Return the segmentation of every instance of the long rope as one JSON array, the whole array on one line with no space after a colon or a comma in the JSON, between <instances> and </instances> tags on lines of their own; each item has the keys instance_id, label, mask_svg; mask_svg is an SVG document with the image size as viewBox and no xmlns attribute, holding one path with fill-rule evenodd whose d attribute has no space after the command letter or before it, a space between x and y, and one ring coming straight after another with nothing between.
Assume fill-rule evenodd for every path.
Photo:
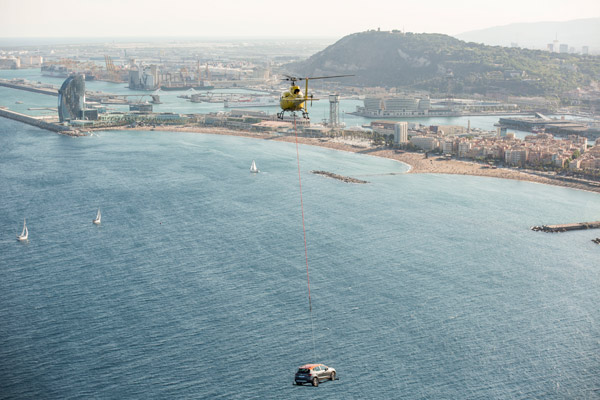
<instances>
[{"instance_id":1,"label":"long rope","mask_svg":"<svg viewBox=\"0 0 600 400\"><path fill-rule=\"evenodd\" d=\"M312 312L312 306L310 288L310 283L308 263L307 243L306 236L305 224L303 206L301 174L299 154L299 147L297 130L296 123L296 115L294 112L294 127L297 156L298 175L299 181L299 188L301 208L304 243L305 254L306 268L308 288L309 310L310 317L313 345L314 361L316 362L316 347L314 333L314 328Z\"/></svg>"}]
</instances>

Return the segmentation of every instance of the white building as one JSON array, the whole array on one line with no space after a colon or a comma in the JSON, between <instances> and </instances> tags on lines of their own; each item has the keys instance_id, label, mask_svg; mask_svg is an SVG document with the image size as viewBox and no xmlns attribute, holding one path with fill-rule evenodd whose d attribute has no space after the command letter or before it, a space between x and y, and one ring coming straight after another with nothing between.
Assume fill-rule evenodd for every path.
<instances>
[{"instance_id":1,"label":"white building","mask_svg":"<svg viewBox=\"0 0 600 400\"><path fill-rule=\"evenodd\" d=\"M397 144L401 144L408 143L408 123L406 122L399 122L394 125L394 143Z\"/></svg>"},{"instance_id":2,"label":"white building","mask_svg":"<svg viewBox=\"0 0 600 400\"><path fill-rule=\"evenodd\" d=\"M435 137L425 136L415 136L411 137L410 141L413 145L426 151L430 151L438 147L439 146L439 142L438 141Z\"/></svg>"},{"instance_id":3,"label":"white building","mask_svg":"<svg viewBox=\"0 0 600 400\"><path fill-rule=\"evenodd\" d=\"M13 57L10 57L6 58L0 58L0 69L19 69L21 65L20 60L21 59Z\"/></svg>"},{"instance_id":4,"label":"white building","mask_svg":"<svg viewBox=\"0 0 600 400\"><path fill-rule=\"evenodd\" d=\"M444 154L452 154L454 149L454 140L452 139L444 139L440 144L440 146Z\"/></svg>"},{"instance_id":5,"label":"white building","mask_svg":"<svg viewBox=\"0 0 600 400\"><path fill-rule=\"evenodd\" d=\"M35 66L41 66L43 62L43 57L41 56L21 56L20 59L21 66L26 66L30 67Z\"/></svg>"},{"instance_id":6,"label":"white building","mask_svg":"<svg viewBox=\"0 0 600 400\"><path fill-rule=\"evenodd\" d=\"M418 100L414 98L389 98L384 100L384 106L386 111L398 111L405 112L416 111L418 107Z\"/></svg>"},{"instance_id":7,"label":"white building","mask_svg":"<svg viewBox=\"0 0 600 400\"><path fill-rule=\"evenodd\" d=\"M364 108L369 111L379 111L382 107L382 99L380 98L365 98L364 101Z\"/></svg>"},{"instance_id":8,"label":"white building","mask_svg":"<svg viewBox=\"0 0 600 400\"><path fill-rule=\"evenodd\" d=\"M458 157L461 158L466 158L469 154L472 147L472 146L471 142L467 141L463 141L458 144Z\"/></svg>"},{"instance_id":9,"label":"white building","mask_svg":"<svg viewBox=\"0 0 600 400\"><path fill-rule=\"evenodd\" d=\"M527 161L529 151L526 149L511 149L505 151L505 161L507 164L520 166L524 166Z\"/></svg>"}]
</instances>

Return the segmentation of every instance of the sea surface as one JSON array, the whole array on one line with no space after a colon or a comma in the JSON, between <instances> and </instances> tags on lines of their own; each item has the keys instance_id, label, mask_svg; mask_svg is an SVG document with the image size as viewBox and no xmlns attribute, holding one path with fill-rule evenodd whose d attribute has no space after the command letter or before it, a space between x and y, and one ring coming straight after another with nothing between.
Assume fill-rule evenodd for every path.
<instances>
[{"instance_id":1,"label":"sea surface","mask_svg":"<svg viewBox=\"0 0 600 400\"><path fill-rule=\"evenodd\" d=\"M529 226L599 220L599 194L526 182L480 177L405 173L409 166L392 160L301 145L299 150L312 305L310 314L295 144L207 134L131 131L108 131L81 138L63 136L0 118L0 399L174 398L239 399L600 399L600 247L591 241L600 231L583 231L555 234L530 231ZM316 387L291 385L298 365L317 361L336 368L339 379ZM325 170L370 181L363 185L346 183L309 173L313 170ZM15 241L25 217L29 228L29 242ZM91 224L98 208L102 209L102 225ZM251 161L255 159L261 173L249 173Z\"/></svg>"}]
</instances>

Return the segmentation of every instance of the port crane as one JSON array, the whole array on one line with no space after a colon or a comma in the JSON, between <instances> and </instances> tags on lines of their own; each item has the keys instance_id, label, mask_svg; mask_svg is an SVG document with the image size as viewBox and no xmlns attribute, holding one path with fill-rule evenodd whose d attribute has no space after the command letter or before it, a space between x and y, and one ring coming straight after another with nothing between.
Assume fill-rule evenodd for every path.
<instances>
[{"instance_id":1,"label":"port crane","mask_svg":"<svg viewBox=\"0 0 600 400\"><path fill-rule=\"evenodd\" d=\"M290 88L280 96L280 103L281 111L277 115L278 119L283 119L285 112L287 111L293 114L297 111L301 111L303 118L309 119L307 107L307 102L310 101L312 106L312 100L319 100L314 98L312 94L308 95L308 80L337 78L353 76L355 75L339 75L331 76L309 77L297 77L285 75L284 81L290 82ZM305 81L305 90L303 94L301 89L295 82Z\"/></svg>"}]
</instances>

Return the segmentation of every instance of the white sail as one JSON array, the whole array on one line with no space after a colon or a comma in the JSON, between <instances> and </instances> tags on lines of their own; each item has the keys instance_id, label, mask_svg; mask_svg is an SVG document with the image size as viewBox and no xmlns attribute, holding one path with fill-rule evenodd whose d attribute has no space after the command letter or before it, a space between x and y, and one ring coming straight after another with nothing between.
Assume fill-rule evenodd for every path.
<instances>
[{"instance_id":1,"label":"white sail","mask_svg":"<svg viewBox=\"0 0 600 400\"><path fill-rule=\"evenodd\" d=\"M250 172L256 173L259 172L259 171L254 160L253 159L252 164L250 168Z\"/></svg>"},{"instance_id":2,"label":"white sail","mask_svg":"<svg viewBox=\"0 0 600 400\"><path fill-rule=\"evenodd\" d=\"M101 214L100 209L98 209L96 218L93 221L94 224L100 224L101 222Z\"/></svg>"},{"instance_id":3,"label":"white sail","mask_svg":"<svg viewBox=\"0 0 600 400\"><path fill-rule=\"evenodd\" d=\"M26 225L26 221L24 218L24 223L22 233L19 235L17 235L17 239L20 241L24 241L28 239L28 229Z\"/></svg>"}]
</instances>

